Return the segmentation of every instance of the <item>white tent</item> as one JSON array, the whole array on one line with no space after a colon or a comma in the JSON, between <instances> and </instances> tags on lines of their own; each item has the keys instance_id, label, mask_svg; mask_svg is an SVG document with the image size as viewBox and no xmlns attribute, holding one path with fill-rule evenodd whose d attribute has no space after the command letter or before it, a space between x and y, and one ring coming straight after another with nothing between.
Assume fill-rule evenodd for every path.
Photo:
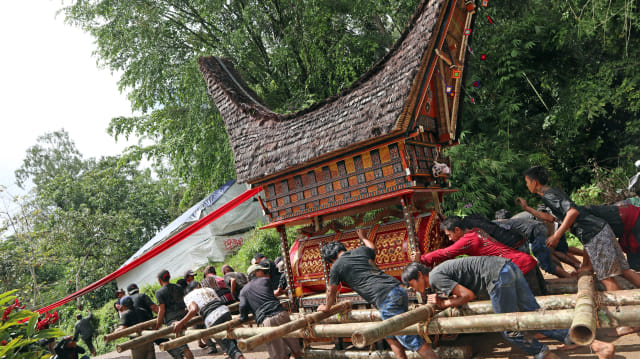
<instances>
[{"instance_id":1,"label":"white tent","mask_svg":"<svg viewBox=\"0 0 640 359\"><path fill-rule=\"evenodd\" d=\"M146 284L157 283L157 273L163 269L168 269L173 277L181 277L188 269L195 269L204 265L211 261L222 262L227 254L239 247L250 230L254 228L257 223L267 223L267 219L264 215L256 199L249 199L224 215L178 243L116 279L119 288L126 288L129 284L134 283L141 287ZM191 224L210 213L248 189L247 184L238 184L233 180L228 182L220 188L192 207L158 233L122 265L127 264L163 242Z\"/></svg>"}]
</instances>

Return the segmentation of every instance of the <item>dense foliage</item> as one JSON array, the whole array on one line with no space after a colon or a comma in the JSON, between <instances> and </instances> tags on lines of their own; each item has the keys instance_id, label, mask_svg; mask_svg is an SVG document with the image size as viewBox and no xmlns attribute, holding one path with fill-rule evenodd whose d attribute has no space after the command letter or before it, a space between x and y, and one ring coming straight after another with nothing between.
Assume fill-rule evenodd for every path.
<instances>
[{"instance_id":1,"label":"dense foliage","mask_svg":"<svg viewBox=\"0 0 640 359\"><path fill-rule=\"evenodd\" d=\"M462 189L448 204L450 210L469 211L469 199L476 199L472 206L488 216L501 207L514 208L513 195L527 195L521 174L524 169L539 164L548 166L553 172L553 184L563 186L569 193L594 181L606 180L594 168L607 169L619 168L615 173L627 178L632 174L634 161L640 157L640 75L637 71L640 57L640 14L637 2L629 0L609 1L572 0L559 2L530 0L500 2L479 10L475 23L471 45L473 51L466 70L465 99L459 119L462 129L461 144L449 150L453 164L454 187ZM479 59L484 53L486 60ZM479 87L472 86L477 80Z\"/></svg>"}]
</instances>

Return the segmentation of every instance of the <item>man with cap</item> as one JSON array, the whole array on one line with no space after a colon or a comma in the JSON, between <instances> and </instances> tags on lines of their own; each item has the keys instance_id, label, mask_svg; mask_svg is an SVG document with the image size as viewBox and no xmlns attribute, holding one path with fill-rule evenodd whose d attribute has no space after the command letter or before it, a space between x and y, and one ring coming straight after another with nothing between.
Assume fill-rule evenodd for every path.
<instances>
[{"instance_id":1,"label":"man with cap","mask_svg":"<svg viewBox=\"0 0 640 359\"><path fill-rule=\"evenodd\" d=\"M118 314L118 316L121 316L120 305L120 299L125 296L126 293L125 293L124 289L120 288L116 290L115 295L117 299L115 300L113 305L115 310Z\"/></svg>"},{"instance_id":2,"label":"man with cap","mask_svg":"<svg viewBox=\"0 0 640 359\"><path fill-rule=\"evenodd\" d=\"M120 299L121 320L120 325L116 330L116 332L140 323L144 321L139 311L135 309L132 297L126 296ZM153 342L150 342L131 349L131 359L155 359L155 351Z\"/></svg>"},{"instance_id":3,"label":"man with cap","mask_svg":"<svg viewBox=\"0 0 640 359\"><path fill-rule=\"evenodd\" d=\"M274 293L278 291L281 274L278 270L276 264L261 253L256 253L252 261L252 264L259 264L265 262L265 266L269 268L269 273L271 286Z\"/></svg>"},{"instance_id":4,"label":"man with cap","mask_svg":"<svg viewBox=\"0 0 640 359\"><path fill-rule=\"evenodd\" d=\"M74 332L73 341L77 341L79 337L84 341L92 355L96 356L96 351L93 345L92 341L94 333L94 329L91 323L93 316L90 311L88 316L83 318L82 314L78 313L76 316L77 321L74 326Z\"/></svg>"},{"instance_id":5,"label":"man with cap","mask_svg":"<svg viewBox=\"0 0 640 359\"><path fill-rule=\"evenodd\" d=\"M155 303L154 304L150 297L143 293L139 293L139 287L134 282L127 287L128 294L134 302L134 307L139 311L142 316L141 320L145 321L149 320L153 318L153 312L157 313L158 309Z\"/></svg>"},{"instance_id":6,"label":"man with cap","mask_svg":"<svg viewBox=\"0 0 640 359\"><path fill-rule=\"evenodd\" d=\"M194 281L196 274L193 270L187 270L184 275L184 278L187 283L188 284Z\"/></svg>"},{"instance_id":7,"label":"man with cap","mask_svg":"<svg viewBox=\"0 0 640 359\"><path fill-rule=\"evenodd\" d=\"M241 318L247 321L249 313L253 313L256 323L261 326L268 327L274 327L291 321L289 314L283 307L275 296L271 285L270 272L267 262L262 261L257 264L251 265L247 271L249 281L240 292L239 297L240 302L239 305ZM269 355L270 359L285 359L289 358L289 352L287 347L296 358L302 357L302 351L298 339L292 338L279 338L267 343Z\"/></svg>"},{"instance_id":8,"label":"man with cap","mask_svg":"<svg viewBox=\"0 0 640 359\"><path fill-rule=\"evenodd\" d=\"M318 311L329 311L336 301L339 283L344 282L364 299L378 309L383 320L390 318L408 311L408 294L399 281L381 270L375 265L376 252L374 243L365 236L362 230L358 228L357 233L364 245L349 251L347 251L343 243L336 241L328 243L321 248L322 259L331 265L326 297L326 305L318 306ZM438 358L429 344L420 335L397 335L385 339L392 349L396 358L407 359L405 348L415 351L423 358L433 359Z\"/></svg>"},{"instance_id":9,"label":"man with cap","mask_svg":"<svg viewBox=\"0 0 640 359\"><path fill-rule=\"evenodd\" d=\"M183 300L184 294L184 290L179 286L170 282L171 276L168 270L165 269L159 272L157 276L161 288L155 292L158 305L158 312L156 328L160 328L163 322L168 326L179 320L185 316L187 312L185 304ZM183 355L185 359L193 359L193 355L188 346L186 344L167 351L175 359L180 359Z\"/></svg>"}]
</instances>

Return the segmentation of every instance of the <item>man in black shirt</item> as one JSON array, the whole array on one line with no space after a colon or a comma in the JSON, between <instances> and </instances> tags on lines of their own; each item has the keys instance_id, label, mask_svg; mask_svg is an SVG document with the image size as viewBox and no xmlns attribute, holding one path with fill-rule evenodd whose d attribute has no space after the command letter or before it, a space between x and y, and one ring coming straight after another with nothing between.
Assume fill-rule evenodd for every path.
<instances>
[{"instance_id":1,"label":"man in black shirt","mask_svg":"<svg viewBox=\"0 0 640 359\"><path fill-rule=\"evenodd\" d=\"M92 342L94 333L94 329L91 323L93 316L91 312L89 312L89 316L83 318L81 313L76 315L77 321L74 326L74 332L73 341L77 341L81 337L94 357L96 355L96 351Z\"/></svg>"},{"instance_id":2,"label":"man in black shirt","mask_svg":"<svg viewBox=\"0 0 640 359\"><path fill-rule=\"evenodd\" d=\"M132 326L139 323L143 322L140 311L135 309L132 298L128 296L126 296L120 299L121 320L120 325L116 330L116 332ZM131 349L131 359L155 359L155 350L152 342L150 342Z\"/></svg>"},{"instance_id":3,"label":"man in black shirt","mask_svg":"<svg viewBox=\"0 0 640 359\"><path fill-rule=\"evenodd\" d=\"M256 253L252 261L253 264L258 264L262 263L269 268L269 275L272 289L275 291L278 291L280 280L281 274L278 270L276 264L261 253Z\"/></svg>"},{"instance_id":4,"label":"man in black shirt","mask_svg":"<svg viewBox=\"0 0 640 359\"><path fill-rule=\"evenodd\" d=\"M185 316L187 312L186 306L183 300L184 294L184 290L179 286L170 282L171 277L168 270L162 270L158 275L158 281L162 287L155 293L158 307L158 312L156 328L160 328L163 322L168 326L179 320ZM186 344L167 351L175 359L180 359L183 355L185 359L193 359L193 355Z\"/></svg>"},{"instance_id":5,"label":"man in black shirt","mask_svg":"<svg viewBox=\"0 0 640 359\"><path fill-rule=\"evenodd\" d=\"M239 295L239 303L241 318L247 320L248 314L252 312L257 324L267 327L274 327L291 321L289 314L283 307L275 296L271 286L271 281L269 273L270 269L265 261L249 266L247 271L250 280L243 288ZM302 351L298 340L294 338L278 338L268 343L269 358L274 359L288 359L289 355L287 349L287 345L295 357L302 357Z\"/></svg>"},{"instance_id":6,"label":"man in black shirt","mask_svg":"<svg viewBox=\"0 0 640 359\"><path fill-rule=\"evenodd\" d=\"M157 313L158 309L155 303L154 304L150 297L143 293L139 293L139 288L136 283L131 283L127 288L128 295L131 297L134 303L134 307L139 310L143 317L142 320L144 321L149 320L153 318L153 312Z\"/></svg>"},{"instance_id":7,"label":"man in black shirt","mask_svg":"<svg viewBox=\"0 0 640 359\"><path fill-rule=\"evenodd\" d=\"M357 232L365 246L348 251L342 243L337 241L331 242L322 247L321 253L324 260L332 265L330 273L326 297L326 305L318 306L318 311L328 311L335 302L340 282L344 282L370 304L374 305L379 310L383 320L408 311L408 296L406 291L398 280L386 274L375 265L375 245L364 234L360 228ZM425 342L423 338L417 335L399 335L385 339L392 349L396 357L406 359L404 347L420 354L421 358L437 358L429 343Z\"/></svg>"}]
</instances>

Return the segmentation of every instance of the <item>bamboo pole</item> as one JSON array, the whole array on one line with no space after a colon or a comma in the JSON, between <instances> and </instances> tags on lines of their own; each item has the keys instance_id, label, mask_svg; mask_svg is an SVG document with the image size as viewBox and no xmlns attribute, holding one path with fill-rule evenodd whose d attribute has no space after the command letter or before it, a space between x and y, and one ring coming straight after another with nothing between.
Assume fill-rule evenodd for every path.
<instances>
[{"instance_id":1,"label":"bamboo pole","mask_svg":"<svg viewBox=\"0 0 640 359\"><path fill-rule=\"evenodd\" d=\"M428 304L392 317L380 322L372 323L362 329L356 330L351 337L353 344L358 348L363 348L368 345L382 339L399 330L406 327L411 324L430 320L435 313L435 306L432 304Z\"/></svg>"},{"instance_id":2,"label":"bamboo pole","mask_svg":"<svg viewBox=\"0 0 640 359\"><path fill-rule=\"evenodd\" d=\"M369 359L373 358L380 359L392 359L396 357L392 351L356 351L328 350L306 348L304 351L304 357L307 359ZM439 346L433 350L440 359L470 359L473 354L472 348L469 344L465 346ZM419 359L422 357L417 352L405 351L406 357L408 359Z\"/></svg>"},{"instance_id":3,"label":"bamboo pole","mask_svg":"<svg viewBox=\"0 0 640 359\"><path fill-rule=\"evenodd\" d=\"M187 333L183 336L167 342L161 343L159 346L160 350L165 351L169 350L190 342L204 338L210 337L210 335L214 334L221 331L226 331L250 321L252 318L245 322L240 318L236 318L231 320L211 327L206 329L196 331L195 333Z\"/></svg>"},{"instance_id":4,"label":"bamboo pole","mask_svg":"<svg viewBox=\"0 0 640 359\"><path fill-rule=\"evenodd\" d=\"M173 326L169 326L147 333L135 338L129 340L129 341L116 345L116 349L119 353L130 349L153 341L157 339L165 337L173 333ZM202 322L202 317L195 317L190 320L186 323L185 327L196 325Z\"/></svg>"},{"instance_id":5,"label":"bamboo pole","mask_svg":"<svg viewBox=\"0 0 640 359\"><path fill-rule=\"evenodd\" d=\"M595 280L592 271L581 273L578 282L578 292L576 296L575 313L569 332L571 338L574 343L581 345L588 345L592 343L595 338L596 326L596 305L594 300L595 294Z\"/></svg>"},{"instance_id":6,"label":"bamboo pole","mask_svg":"<svg viewBox=\"0 0 640 359\"><path fill-rule=\"evenodd\" d=\"M141 332L141 331L150 327L155 327L156 319L152 319L144 322L139 323L121 330L108 334L104 335L103 339L106 343L122 337L132 334Z\"/></svg>"},{"instance_id":7,"label":"bamboo pole","mask_svg":"<svg viewBox=\"0 0 640 359\"><path fill-rule=\"evenodd\" d=\"M557 278L546 280L547 293L551 294L556 294L577 293L577 277L570 277L568 278ZM614 277L621 290L625 290L636 289L634 285L624 278L619 276ZM596 289L599 291L606 291L606 289L601 282L597 281L596 284Z\"/></svg>"},{"instance_id":8,"label":"bamboo pole","mask_svg":"<svg viewBox=\"0 0 640 359\"><path fill-rule=\"evenodd\" d=\"M340 312L349 311L351 308L351 302L346 301L335 304L331 307L328 312L318 312L307 315L303 318L275 327L270 327L268 331L252 337L240 340L238 340L238 348L242 351L248 351L260 345L282 336L292 331L300 329Z\"/></svg>"},{"instance_id":9,"label":"bamboo pole","mask_svg":"<svg viewBox=\"0 0 640 359\"><path fill-rule=\"evenodd\" d=\"M640 291L636 290L619 290L621 291L601 292L596 292L597 302L602 306L640 305ZM323 320L321 324L338 324L360 322L367 322L382 321L379 312L375 309L354 309L346 313L337 314ZM453 317L463 315L493 314L493 309L490 301L472 301L461 307L453 308L449 308L438 313L434 316L435 318L446 317ZM535 298L543 310L551 310L570 309L575 307L576 301L576 295L563 294L561 295L540 296ZM298 319L302 315L294 312L291 319Z\"/></svg>"},{"instance_id":10,"label":"bamboo pole","mask_svg":"<svg viewBox=\"0 0 640 359\"><path fill-rule=\"evenodd\" d=\"M556 329L566 329L570 327L575 313L573 309L563 309L563 310L524 312L480 315L448 318L434 318L427 324L413 324L392 334L397 335L446 334L495 332L508 331L522 331ZM310 327L283 334L282 337L293 338L315 339L320 338L349 338L356 331L363 328L364 323L351 323L347 324L316 324ZM640 326L640 305L602 307L598 309L599 328L614 328L620 326ZM210 337L214 338L243 338L252 337L268 331L272 328L255 327L257 328L238 328L228 331L218 332Z\"/></svg>"}]
</instances>

